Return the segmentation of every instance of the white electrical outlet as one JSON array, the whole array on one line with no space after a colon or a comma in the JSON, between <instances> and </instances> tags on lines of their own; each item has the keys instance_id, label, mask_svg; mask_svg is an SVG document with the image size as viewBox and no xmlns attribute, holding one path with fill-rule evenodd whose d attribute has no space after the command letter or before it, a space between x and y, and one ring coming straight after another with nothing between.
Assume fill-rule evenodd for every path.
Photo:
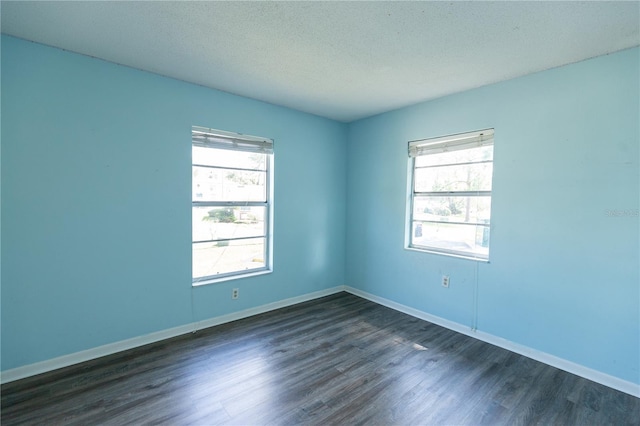
<instances>
[{"instance_id":1,"label":"white electrical outlet","mask_svg":"<svg viewBox=\"0 0 640 426\"><path fill-rule=\"evenodd\" d=\"M442 286L446 288L448 288L450 284L450 277L447 275L443 275L442 278Z\"/></svg>"},{"instance_id":2,"label":"white electrical outlet","mask_svg":"<svg viewBox=\"0 0 640 426\"><path fill-rule=\"evenodd\" d=\"M239 297L239 290L238 288L234 288L233 290L232 288L232 299L238 299Z\"/></svg>"}]
</instances>

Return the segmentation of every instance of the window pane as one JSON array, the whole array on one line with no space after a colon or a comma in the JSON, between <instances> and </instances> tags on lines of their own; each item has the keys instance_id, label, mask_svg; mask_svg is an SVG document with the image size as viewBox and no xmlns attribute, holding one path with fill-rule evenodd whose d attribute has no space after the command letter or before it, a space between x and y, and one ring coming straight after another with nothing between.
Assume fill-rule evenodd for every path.
<instances>
[{"instance_id":1,"label":"window pane","mask_svg":"<svg viewBox=\"0 0 640 426\"><path fill-rule=\"evenodd\" d=\"M414 198L413 215L413 219L417 221L424 220L446 222L458 222L488 224L490 220L491 201L491 197L486 196L478 197L446 197L442 196L432 197L421 197L417 196Z\"/></svg>"},{"instance_id":2,"label":"window pane","mask_svg":"<svg viewBox=\"0 0 640 426\"><path fill-rule=\"evenodd\" d=\"M419 168L415 169L415 192L422 192L470 191L491 190L493 163L482 163L478 164L446 166L429 168Z\"/></svg>"},{"instance_id":3,"label":"window pane","mask_svg":"<svg viewBox=\"0 0 640 426\"><path fill-rule=\"evenodd\" d=\"M202 207L192 207L193 218L192 216L193 241L201 241L236 238L249 237L253 236L257 237L266 235L265 224L265 217L266 207Z\"/></svg>"},{"instance_id":4,"label":"window pane","mask_svg":"<svg viewBox=\"0 0 640 426\"><path fill-rule=\"evenodd\" d=\"M237 151L193 146L192 149L192 160L193 164L235 168L239 168L255 170L266 170L266 154Z\"/></svg>"},{"instance_id":5,"label":"window pane","mask_svg":"<svg viewBox=\"0 0 640 426\"><path fill-rule=\"evenodd\" d=\"M442 249L462 253L479 255L484 257L488 256L489 246L489 227L474 225L460 225L441 223L434 223L414 221L412 229L412 245L425 248Z\"/></svg>"},{"instance_id":6,"label":"window pane","mask_svg":"<svg viewBox=\"0 0 640 426\"><path fill-rule=\"evenodd\" d=\"M193 201L260 201L262 202L266 200L266 172L262 171L245 171L222 169L192 166Z\"/></svg>"},{"instance_id":7,"label":"window pane","mask_svg":"<svg viewBox=\"0 0 640 426\"><path fill-rule=\"evenodd\" d=\"M462 163L493 160L493 145L467 149L435 154L424 155L416 157L415 163L417 167L437 165Z\"/></svg>"},{"instance_id":8,"label":"window pane","mask_svg":"<svg viewBox=\"0 0 640 426\"><path fill-rule=\"evenodd\" d=\"M247 270L264 268L266 264L265 261L265 238L258 238L254 239L223 241L215 243L193 243L193 275L194 279L213 276L226 273L247 271Z\"/></svg>"}]
</instances>

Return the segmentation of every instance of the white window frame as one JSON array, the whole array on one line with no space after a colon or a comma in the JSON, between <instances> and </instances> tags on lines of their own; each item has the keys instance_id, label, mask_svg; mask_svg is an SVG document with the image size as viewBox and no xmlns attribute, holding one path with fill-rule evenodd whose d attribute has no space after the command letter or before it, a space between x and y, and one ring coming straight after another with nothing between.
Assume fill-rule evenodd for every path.
<instances>
[{"instance_id":1,"label":"white window frame","mask_svg":"<svg viewBox=\"0 0 640 426\"><path fill-rule=\"evenodd\" d=\"M416 158L425 155L429 155L484 146L493 146L494 128L477 131L413 141L409 142L408 151L409 158L408 167L408 181L405 244L406 249L487 262L489 261L489 247L487 247L487 254L465 251L444 249L446 248L418 244L414 242L414 222L426 222L448 224L474 225L490 231L491 219L486 223L460 223L441 220L414 220L414 203L416 197L426 198L447 196L452 197L487 197L491 200L493 182L489 190L477 191L452 191L418 192L415 189ZM471 164L478 164L474 163L453 163L444 166ZM490 161L493 174L493 155Z\"/></svg>"},{"instance_id":2,"label":"white window frame","mask_svg":"<svg viewBox=\"0 0 640 426\"><path fill-rule=\"evenodd\" d=\"M219 149L266 154L265 169L265 201L225 201L221 200L207 201L196 201L192 193L192 207L265 207L265 215L264 219L265 227L264 235L255 237L265 238L264 251L264 266L256 268L239 270L202 277L194 277L192 272L192 285L196 286L273 272L273 147L274 143L272 139L242 134L197 126L192 126L192 147L196 146L215 149ZM228 169L220 165L215 167L195 163L192 158L192 167L208 167L220 169ZM241 240L254 237L241 237L239 238L226 238L218 240L212 240L209 242ZM196 241L192 239L192 249L195 243L201 243L206 241ZM228 170L245 170L240 168L229 167ZM252 171L250 168L245 171Z\"/></svg>"}]
</instances>

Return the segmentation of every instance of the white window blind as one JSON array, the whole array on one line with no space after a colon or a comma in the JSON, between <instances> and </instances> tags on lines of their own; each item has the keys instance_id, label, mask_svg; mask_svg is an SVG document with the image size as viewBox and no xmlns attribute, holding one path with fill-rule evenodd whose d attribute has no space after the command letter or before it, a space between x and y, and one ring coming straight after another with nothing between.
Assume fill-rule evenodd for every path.
<instances>
[{"instance_id":1,"label":"white window blind","mask_svg":"<svg viewBox=\"0 0 640 426\"><path fill-rule=\"evenodd\" d=\"M416 157L426 155L461 150L489 145L493 144L494 129L486 129L486 130L428 139L413 141L409 143L409 157Z\"/></svg>"},{"instance_id":2,"label":"white window blind","mask_svg":"<svg viewBox=\"0 0 640 426\"><path fill-rule=\"evenodd\" d=\"M220 149L249 152L256 152L266 154L273 154L273 140L254 136L226 132L218 130L194 126L192 127L192 141L195 146L199 146Z\"/></svg>"}]
</instances>

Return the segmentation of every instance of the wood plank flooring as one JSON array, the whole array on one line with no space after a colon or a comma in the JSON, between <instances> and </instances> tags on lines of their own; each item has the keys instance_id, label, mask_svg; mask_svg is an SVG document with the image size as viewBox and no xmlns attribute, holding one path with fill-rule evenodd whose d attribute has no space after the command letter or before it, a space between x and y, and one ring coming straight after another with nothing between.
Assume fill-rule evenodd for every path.
<instances>
[{"instance_id":1,"label":"wood plank flooring","mask_svg":"<svg viewBox=\"0 0 640 426\"><path fill-rule=\"evenodd\" d=\"M1 389L1 424L117 425L134 424L202 425L283 425L294 424L327 425L640 425L640 399L631 396L505 350L348 294L338 294L248 318L4 385Z\"/></svg>"}]
</instances>

